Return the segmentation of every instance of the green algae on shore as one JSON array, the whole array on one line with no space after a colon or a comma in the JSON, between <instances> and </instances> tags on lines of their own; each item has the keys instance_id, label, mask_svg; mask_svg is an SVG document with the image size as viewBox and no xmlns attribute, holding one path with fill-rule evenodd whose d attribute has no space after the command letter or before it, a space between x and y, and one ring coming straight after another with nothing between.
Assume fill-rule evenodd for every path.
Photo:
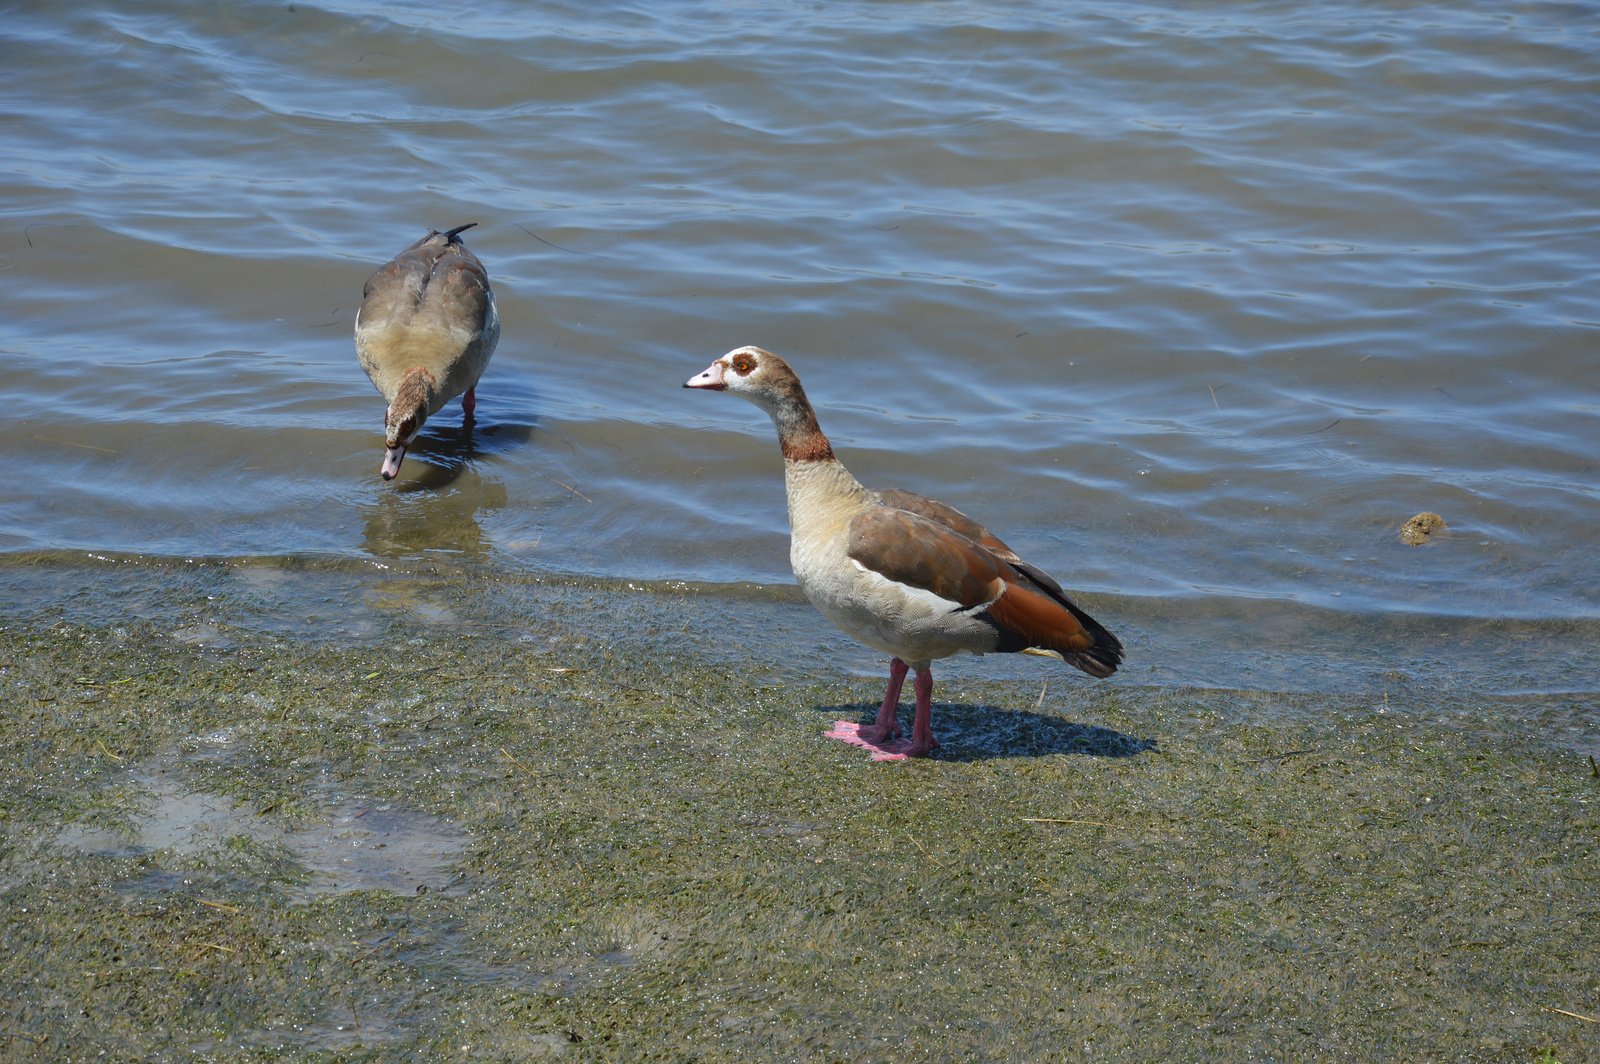
<instances>
[{"instance_id":1,"label":"green algae on shore","mask_svg":"<svg viewBox=\"0 0 1600 1064\"><path fill-rule=\"evenodd\" d=\"M1600 786L1585 759L1549 743L1548 718L1572 712L1558 697L1439 701L1412 712L1374 700L1037 682L954 681L936 708L948 757L884 766L818 734L835 715L869 715L882 685L831 675L809 682L756 662L689 660L656 628L624 635L586 611L556 610L510 624L391 615L363 643L230 629L222 648L192 637L193 617L105 626L15 624L0 633L3 852L0 856L3 1060L521 1060L553 1055L602 1060L1472 1060L1593 1059L1600 1005ZM679 603L658 593L655 616L670 617Z\"/></svg>"}]
</instances>

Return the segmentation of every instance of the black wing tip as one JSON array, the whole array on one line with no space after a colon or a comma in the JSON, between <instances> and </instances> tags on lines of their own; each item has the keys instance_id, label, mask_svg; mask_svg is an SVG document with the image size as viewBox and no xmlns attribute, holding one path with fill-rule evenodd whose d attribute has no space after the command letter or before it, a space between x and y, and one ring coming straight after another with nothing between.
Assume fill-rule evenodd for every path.
<instances>
[{"instance_id":1,"label":"black wing tip","mask_svg":"<svg viewBox=\"0 0 1600 1064\"><path fill-rule=\"evenodd\" d=\"M1120 644L1111 636L1112 646L1098 645L1086 651L1063 654L1064 661L1095 678L1106 678L1114 674L1122 663L1123 655Z\"/></svg>"},{"instance_id":2,"label":"black wing tip","mask_svg":"<svg viewBox=\"0 0 1600 1064\"><path fill-rule=\"evenodd\" d=\"M1115 673L1124 660L1124 649L1119 639L1064 595L1057 598L1072 614L1093 641L1093 645L1085 650L1065 652L1062 657L1067 663L1096 678L1105 678Z\"/></svg>"},{"instance_id":3,"label":"black wing tip","mask_svg":"<svg viewBox=\"0 0 1600 1064\"><path fill-rule=\"evenodd\" d=\"M473 222L442 232L428 226L427 234L410 245L402 252L396 256L396 260L403 258L406 254L426 247L439 248L440 245L433 243L437 237L444 237L443 247L448 248L452 246L465 248L464 242L459 239L459 234L480 224Z\"/></svg>"},{"instance_id":4,"label":"black wing tip","mask_svg":"<svg viewBox=\"0 0 1600 1064\"><path fill-rule=\"evenodd\" d=\"M1084 650L1063 653L1063 660L1084 672L1097 678L1105 678L1116 672L1124 657L1124 649L1119 639L1062 592L1054 598L1070 612L1093 642L1092 646Z\"/></svg>"}]
</instances>

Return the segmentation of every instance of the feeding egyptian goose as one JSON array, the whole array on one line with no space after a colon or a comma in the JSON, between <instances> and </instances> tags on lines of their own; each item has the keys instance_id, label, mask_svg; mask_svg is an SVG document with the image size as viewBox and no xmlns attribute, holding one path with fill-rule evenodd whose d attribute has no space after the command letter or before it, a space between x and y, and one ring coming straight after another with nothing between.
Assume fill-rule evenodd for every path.
<instances>
[{"instance_id":1,"label":"feeding egyptian goose","mask_svg":"<svg viewBox=\"0 0 1600 1064\"><path fill-rule=\"evenodd\" d=\"M388 404L385 420L387 452L380 471L386 481L396 477L407 450L428 419L454 397L461 396L465 421L470 422L475 409L475 387L487 366L499 338L499 318L485 268L458 236L476 222L441 233L431 229L369 278L355 324L355 342L360 363Z\"/></svg>"},{"instance_id":2,"label":"feeding egyptian goose","mask_svg":"<svg viewBox=\"0 0 1600 1064\"><path fill-rule=\"evenodd\" d=\"M1120 641L1070 600L1053 578L1022 560L994 535L957 510L922 496L900 490L872 491L862 486L836 458L795 373L782 358L750 345L730 351L683 387L732 392L764 408L774 421L785 460L785 477L791 532L791 565L803 592L816 608L851 636L892 656L887 692L873 726L839 720L825 735L869 749L875 761L927 756L938 744L931 731L932 660L960 653L1018 652L1056 657L1094 677L1111 676L1123 659ZM916 713L910 740L903 739L895 721L900 691L908 670L915 670Z\"/></svg>"}]
</instances>

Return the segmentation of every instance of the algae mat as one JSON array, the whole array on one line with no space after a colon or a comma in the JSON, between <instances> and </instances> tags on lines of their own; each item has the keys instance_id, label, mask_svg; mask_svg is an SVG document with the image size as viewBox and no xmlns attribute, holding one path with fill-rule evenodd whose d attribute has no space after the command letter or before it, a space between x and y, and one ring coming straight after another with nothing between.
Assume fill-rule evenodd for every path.
<instances>
[{"instance_id":1,"label":"algae mat","mask_svg":"<svg viewBox=\"0 0 1600 1064\"><path fill-rule=\"evenodd\" d=\"M3 850L0 854L0 1056L7 1060L793 1060L798 1061L1593 1060L1600 1038L1600 783L1582 749L1596 737L1592 709L1554 695L1387 706L1379 700L1080 684L1040 670L942 684L935 709L946 757L886 766L818 734L836 716L870 716L882 684L823 667L762 659L760 629L795 621L784 603L750 603L718 639L724 609L669 593L543 588L513 620L474 620L472 597L421 580L392 588L408 609L379 608L356 639L221 624L161 601L101 625L81 620L121 608L96 602L52 626L37 610L0 631Z\"/></svg>"}]
</instances>

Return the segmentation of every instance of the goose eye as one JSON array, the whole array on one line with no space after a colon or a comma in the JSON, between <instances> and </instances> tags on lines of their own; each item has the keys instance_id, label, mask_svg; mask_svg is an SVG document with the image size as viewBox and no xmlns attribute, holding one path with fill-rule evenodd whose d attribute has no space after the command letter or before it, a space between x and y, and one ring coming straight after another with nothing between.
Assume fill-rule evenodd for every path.
<instances>
[{"instance_id":1,"label":"goose eye","mask_svg":"<svg viewBox=\"0 0 1600 1064\"><path fill-rule=\"evenodd\" d=\"M732 365L735 371L742 376L747 375L757 367L754 359L747 355L740 355L734 359Z\"/></svg>"}]
</instances>

